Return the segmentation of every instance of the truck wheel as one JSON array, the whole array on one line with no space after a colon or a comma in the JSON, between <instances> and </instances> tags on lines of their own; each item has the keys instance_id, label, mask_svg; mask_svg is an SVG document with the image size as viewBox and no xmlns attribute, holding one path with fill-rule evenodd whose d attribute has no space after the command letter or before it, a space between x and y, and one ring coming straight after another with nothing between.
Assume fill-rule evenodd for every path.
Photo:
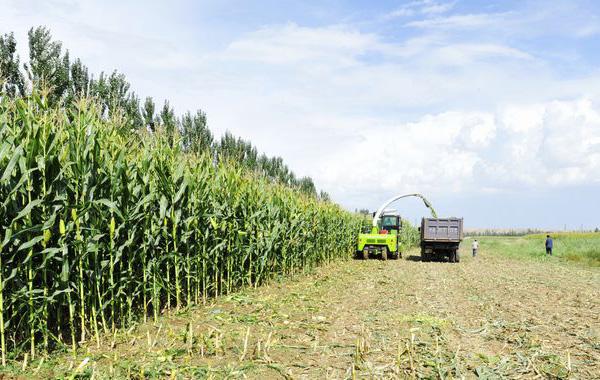
<instances>
[{"instance_id":1,"label":"truck wheel","mask_svg":"<svg viewBox=\"0 0 600 380\"><path fill-rule=\"evenodd\" d=\"M382 251L382 260L384 260L384 261L388 259L388 256L387 247L384 247Z\"/></svg>"},{"instance_id":2,"label":"truck wheel","mask_svg":"<svg viewBox=\"0 0 600 380\"><path fill-rule=\"evenodd\" d=\"M364 260L368 260L369 256L368 251L363 249L362 254L363 261Z\"/></svg>"},{"instance_id":3,"label":"truck wheel","mask_svg":"<svg viewBox=\"0 0 600 380\"><path fill-rule=\"evenodd\" d=\"M458 263L460 262L460 256L458 251L455 251L454 257L455 255L455 261L453 262Z\"/></svg>"}]
</instances>

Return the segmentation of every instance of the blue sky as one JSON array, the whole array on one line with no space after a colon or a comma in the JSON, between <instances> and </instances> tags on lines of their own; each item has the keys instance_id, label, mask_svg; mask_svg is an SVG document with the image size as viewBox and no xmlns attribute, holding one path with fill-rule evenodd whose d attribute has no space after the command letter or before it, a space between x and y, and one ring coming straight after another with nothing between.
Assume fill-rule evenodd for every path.
<instances>
[{"instance_id":1,"label":"blue sky","mask_svg":"<svg viewBox=\"0 0 600 380\"><path fill-rule=\"evenodd\" d=\"M463 216L469 227L537 227L553 229L600 227L600 3L593 1L256 1L148 1L0 0L0 32L14 31L21 44L21 56L26 56L26 32L30 26L47 25L58 39L95 72L117 69L125 73L139 95L170 100L179 113L200 108L207 113L211 129L218 135L227 130L248 139L268 154L282 156L298 175L308 175L337 202L350 209L377 208L383 200L405 191L426 193L441 214ZM407 200L394 206L413 221L426 212L418 201Z\"/></svg>"}]
</instances>

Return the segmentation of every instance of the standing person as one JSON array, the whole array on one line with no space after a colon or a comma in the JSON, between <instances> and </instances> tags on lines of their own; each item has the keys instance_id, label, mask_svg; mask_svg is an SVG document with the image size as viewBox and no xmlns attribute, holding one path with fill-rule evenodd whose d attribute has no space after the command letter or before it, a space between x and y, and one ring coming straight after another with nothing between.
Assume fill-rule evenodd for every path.
<instances>
[{"instance_id":1,"label":"standing person","mask_svg":"<svg viewBox=\"0 0 600 380\"><path fill-rule=\"evenodd\" d=\"M472 244L472 254L474 258L477 254L478 248L479 248L479 244L477 240L475 239Z\"/></svg>"},{"instance_id":2,"label":"standing person","mask_svg":"<svg viewBox=\"0 0 600 380\"><path fill-rule=\"evenodd\" d=\"M546 238L545 244L546 252L547 255L552 255L553 243L553 239L549 236L551 235L547 235Z\"/></svg>"}]
</instances>

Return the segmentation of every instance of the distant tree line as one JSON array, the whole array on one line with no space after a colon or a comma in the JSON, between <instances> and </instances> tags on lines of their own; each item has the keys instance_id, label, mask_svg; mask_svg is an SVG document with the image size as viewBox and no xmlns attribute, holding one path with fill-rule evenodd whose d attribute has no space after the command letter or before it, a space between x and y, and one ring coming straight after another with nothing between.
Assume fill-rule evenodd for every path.
<instances>
[{"instance_id":1,"label":"distant tree line","mask_svg":"<svg viewBox=\"0 0 600 380\"><path fill-rule=\"evenodd\" d=\"M132 89L124 74L115 70L109 74L102 72L97 76L90 74L86 65L78 58L72 60L68 50L64 50L61 41L54 41L48 28L42 26L35 28L31 28L28 33L29 61L21 64L14 32L0 36L0 96L19 97L27 95L35 88L42 90L50 106L71 107L80 97L92 97L101 105L103 114L108 118L119 114L126 118L127 130L122 133L153 133L159 130L166 134L171 144L180 144L185 151L212 155L216 160L231 159L245 167L278 182L324 200L329 200L329 195L322 191L318 193L313 181L310 177L298 177L290 170L281 157L270 157L259 153L256 147L250 142L234 136L227 131L220 139L215 139L208 126L206 114L200 109L193 113L189 111L178 117L167 99L161 107L157 107L152 97L148 96L142 102L140 98Z\"/></svg>"},{"instance_id":2,"label":"distant tree line","mask_svg":"<svg viewBox=\"0 0 600 380\"><path fill-rule=\"evenodd\" d=\"M465 236L522 236L534 234L544 234L549 232L548 230L536 229L528 228L526 229L489 229L477 230L465 231ZM582 229L576 232L593 232L598 233L600 231L599 227L598 228L586 230Z\"/></svg>"},{"instance_id":3,"label":"distant tree line","mask_svg":"<svg viewBox=\"0 0 600 380\"><path fill-rule=\"evenodd\" d=\"M465 231L465 236L523 236L527 235L545 233L546 231L538 229L526 228L528 229L488 229L472 231Z\"/></svg>"}]
</instances>

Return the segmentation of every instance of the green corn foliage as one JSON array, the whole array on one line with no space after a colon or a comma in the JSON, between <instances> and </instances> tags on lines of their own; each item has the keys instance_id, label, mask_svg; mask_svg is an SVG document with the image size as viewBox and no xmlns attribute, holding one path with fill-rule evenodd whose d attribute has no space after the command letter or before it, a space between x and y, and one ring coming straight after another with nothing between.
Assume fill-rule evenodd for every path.
<instances>
[{"instance_id":1,"label":"green corn foliage","mask_svg":"<svg viewBox=\"0 0 600 380\"><path fill-rule=\"evenodd\" d=\"M420 233L418 229L414 226L407 220L402 220L402 227L399 233L400 250L403 252L411 248L419 246L420 242Z\"/></svg>"},{"instance_id":2,"label":"green corn foliage","mask_svg":"<svg viewBox=\"0 0 600 380\"><path fill-rule=\"evenodd\" d=\"M128 123L118 116L105 117L93 101L83 99L67 109L48 108L44 97L35 91L30 97L19 99L0 98L0 347L3 364L27 353L32 357L61 346L76 350L80 342L90 339L100 342L100 336L149 317L156 320L164 310L205 302L207 298L231 292L243 286L258 286L274 276L295 274L335 259L351 257L362 219L331 203L320 201L232 163L222 162L215 167L208 155L186 153L159 133L123 133Z\"/></svg>"}]
</instances>

